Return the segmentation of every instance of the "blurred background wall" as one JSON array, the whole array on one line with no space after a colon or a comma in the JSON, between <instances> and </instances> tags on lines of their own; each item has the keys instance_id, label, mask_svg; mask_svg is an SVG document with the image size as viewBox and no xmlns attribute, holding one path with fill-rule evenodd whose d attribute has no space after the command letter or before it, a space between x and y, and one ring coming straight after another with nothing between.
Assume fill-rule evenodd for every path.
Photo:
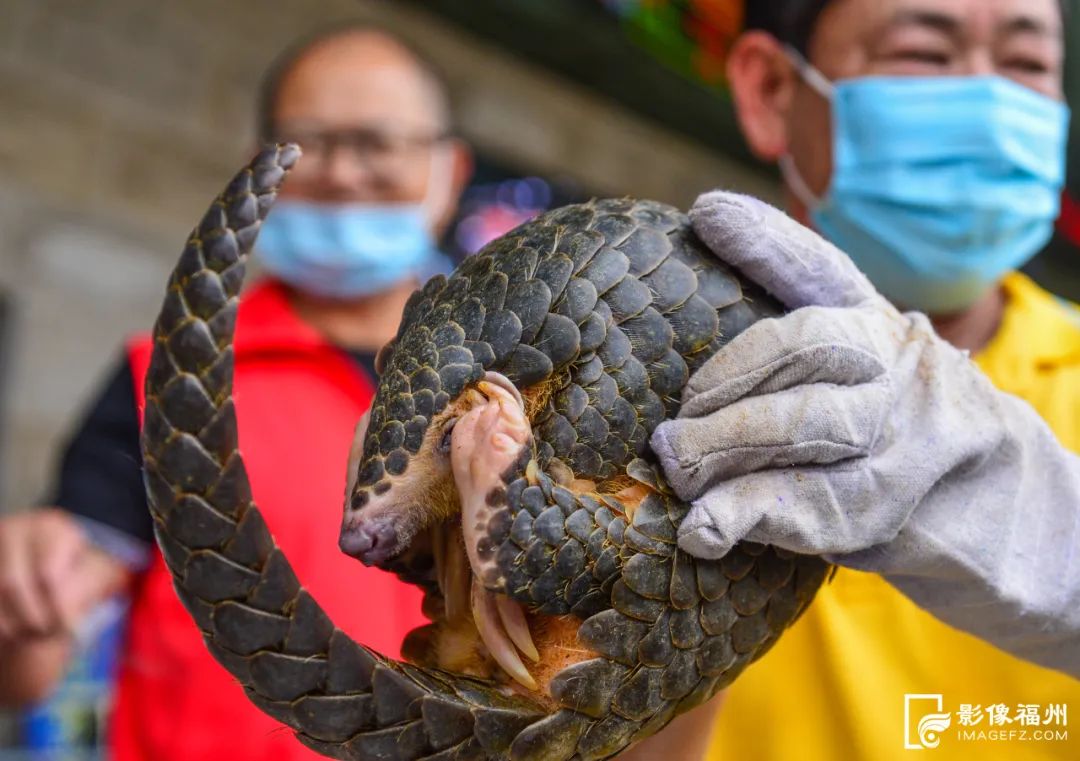
<instances>
[{"instance_id":1,"label":"blurred background wall","mask_svg":"<svg viewBox=\"0 0 1080 761\"><path fill-rule=\"evenodd\" d=\"M749 158L735 127L722 79L725 47L741 21L741 3L718 0L0 0L0 512L44 499L58 447L127 334L149 328L169 269L190 227L226 179L253 151L253 103L260 75L276 54L296 38L339 19L371 20L407 37L444 69L455 98L460 132L474 144L481 160L475 199L501 194L499 178L539 175L554 189L553 203L591 195L639 195L686 207L700 191L721 185L777 200L776 177ZM1080 291L1080 204L1069 201L1059 237L1026 269L1050 289L1077 300ZM1080 198L1080 152L1073 150L1070 169L1071 198ZM1069 64L1069 90L1080 84L1080 60L1072 54ZM1074 18L1069 34L1075 44L1080 27Z\"/></svg>"},{"instance_id":2,"label":"blurred background wall","mask_svg":"<svg viewBox=\"0 0 1080 761\"><path fill-rule=\"evenodd\" d=\"M485 158L518 171L571 180L586 194L634 194L686 206L700 190L720 184L766 195L774 192L770 178L720 149L663 124L608 95L525 58L513 43L465 30L460 17L431 11L424 3L355 0L0 0L0 315L0 508L15 509L44 497L58 446L128 333L149 328L169 269L190 227L226 179L253 150L252 115L255 89L264 67L291 40L334 19L371 19L405 35L445 69L455 96L461 130ZM604 13L596 3L584 3L595 24ZM616 20L604 17L613 40L621 39ZM608 61L604 74L618 73L623 61ZM574 47L572 37L562 37L561 48ZM542 10L546 3L517 3Z\"/></svg>"}]
</instances>

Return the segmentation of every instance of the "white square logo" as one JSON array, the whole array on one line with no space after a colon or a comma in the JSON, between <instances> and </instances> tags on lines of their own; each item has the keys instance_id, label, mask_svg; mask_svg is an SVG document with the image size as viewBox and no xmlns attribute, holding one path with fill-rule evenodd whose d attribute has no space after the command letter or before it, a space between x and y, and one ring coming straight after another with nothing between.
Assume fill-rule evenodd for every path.
<instances>
[{"instance_id":1,"label":"white square logo","mask_svg":"<svg viewBox=\"0 0 1080 761\"><path fill-rule=\"evenodd\" d=\"M948 729L952 721L952 712L943 712L943 698L941 694L904 694L904 705L905 749L919 750L936 748L939 744L941 733Z\"/></svg>"}]
</instances>

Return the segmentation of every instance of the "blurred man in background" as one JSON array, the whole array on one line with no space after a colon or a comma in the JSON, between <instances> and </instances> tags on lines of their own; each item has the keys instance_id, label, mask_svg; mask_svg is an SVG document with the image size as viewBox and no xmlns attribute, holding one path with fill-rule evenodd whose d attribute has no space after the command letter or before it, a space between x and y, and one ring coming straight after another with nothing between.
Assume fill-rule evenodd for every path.
<instances>
[{"instance_id":1,"label":"blurred man in background","mask_svg":"<svg viewBox=\"0 0 1080 761\"><path fill-rule=\"evenodd\" d=\"M940 336L971 355L998 388L1025 399L1042 415L1064 446L1080 450L1080 324L1075 310L1014 271L1037 253L1050 236L1062 188L1068 115L1062 88L1064 6L1058 0L775 0L747 3L747 28L729 54L729 80L742 129L754 153L781 166L792 216L822 233L846 253L897 306L927 313ZM939 758L1020 758L1030 746L1007 740L966 743L922 730L918 720L935 710L921 703L904 727L905 694L938 697L955 729L989 730L1030 725L1034 705L1038 723L1060 728L1061 706L1080 705L1080 682L1019 660L932 618L877 575L841 569L791 631L731 688L714 736L714 756L743 759L896 759L925 743ZM927 469L949 438L964 438L965 430L925 430ZM1077 738L1039 743L1039 757L1077 758ZM742 419L742 425L787 439L783 421ZM820 394L834 394L833 416L842 418L844 385L818 384ZM918 378L926 389L951 382L930 367ZM956 504L955 521L979 520L977 506ZM983 459L973 456L960 470L976 468L1000 453L988 448ZM877 474L880 488L904 489L886 470ZM712 481L712 489L691 497L718 499L725 484ZM694 224L708 232L704 206ZM1009 467L1023 467L1017 445ZM814 366L793 370L812 380ZM811 295L790 307L817 303ZM957 561L978 567L978 556ZM1020 488L1023 472L1006 488ZM887 428L905 423L890 417Z\"/></svg>"},{"instance_id":2,"label":"blurred man in background","mask_svg":"<svg viewBox=\"0 0 1080 761\"><path fill-rule=\"evenodd\" d=\"M286 182L258 240L258 256L270 276L246 293L239 309L235 361L235 391L241 438L256 502L307 587L342 629L383 653L396 656L405 633L422 623L419 591L376 569L367 569L336 551L344 470L354 426L373 396L375 352L395 334L404 303L420 281L448 267L435 246L471 173L471 153L451 134L447 91L431 66L401 41L376 29L349 25L312 38L287 53L267 75L260 98L259 127L261 139L299 142L305 154ZM142 484L139 431L143 381L150 355L149 338L134 340L64 454L54 506L0 519L0 699L10 704L42 699L60 679L89 612L112 595L128 589L132 603L109 732L110 759L293 759L316 757L255 708L208 653L195 626L174 593L170 577L156 548Z\"/></svg>"}]
</instances>

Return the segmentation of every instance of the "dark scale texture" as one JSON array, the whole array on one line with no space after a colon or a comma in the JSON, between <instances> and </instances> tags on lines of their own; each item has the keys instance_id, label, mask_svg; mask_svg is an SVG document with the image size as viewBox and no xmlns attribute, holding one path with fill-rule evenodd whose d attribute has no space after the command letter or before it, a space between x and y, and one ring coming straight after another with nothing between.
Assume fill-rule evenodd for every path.
<instances>
[{"instance_id":1,"label":"dark scale texture","mask_svg":"<svg viewBox=\"0 0 1080 761\"><path fill-rule=\"evenodd\" d=\"M534 421L541 466L553 455L569 465L580 478L606 479L619 475L633 458L647 455L647 437L660 421L677 413L681 390L689 375L721 346L758 318L780 314L777 304L718 262L691 232L686 216L672 207L649 201L609 199L556 209L516 229L464 262L449 279L435 278L413 297L406 309L393 349L388 350L364 449L365 466L389 454L387 427L399 426L407 420L396 410L407 409L418 437L421 416L429 420L446 405L435 402L441 391L450 399L489 370L501 372L522 389L554 379L559 386ZM423 393L421 400L408 404L402 398Z\"/></svg>"},{"instance_id":2,"label":"dark scale texture","mask_svg":"<svg viewBox=\"0 0 1080 761\"><path fill-rule=\"evenodd\" d=\"M382 372L358 476L360 484L385 493L407 468L431 419L488 369L504 373L524 391L541 380L554 386L534 421L534 436L518 471L509 472L487 538L496 549L498 578L483 581L541 612L582 618L579 641L596 655L561 671L550 684L554 708L524 697L508 697L494 684L390 661L346 638L302 588L255 508L237 442L231 383L232 330L246 256L281 181L298 154L291 145L267 149L233 180L188 239L155 328L143 440L147 488L157 537L177 589L214 655L262 710L288 726L312 749L338 759L535 759L545 761L608 758L710 697L765 651L806 607L828 570L823 562L747 542L719 561L700 561L679 551L674 540L687 508L667 490L646 446L657 423L675 413L685 380L719 345L776 307L704 252L678 211L649 201L609 200L555 210L499 239L446 278L430 280L409 302L397 340L376 360ZM547 474L567 470L598 482L617 476L647 486L647 496L631 507L610 494L573 494ZM531 483L524 474L530 456L542 467Z\"/></svg>"}]
</instances>

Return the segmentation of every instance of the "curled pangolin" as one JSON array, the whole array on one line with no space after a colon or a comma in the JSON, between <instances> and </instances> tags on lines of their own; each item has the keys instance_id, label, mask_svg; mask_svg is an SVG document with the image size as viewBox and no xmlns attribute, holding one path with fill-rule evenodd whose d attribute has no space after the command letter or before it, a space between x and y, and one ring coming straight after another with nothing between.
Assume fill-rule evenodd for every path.
<instances>
[{"instance_id":1,"label":"curled pangolin","mask_svg":"<svg viewBox=\"0 0 1080 761\"><path fill-rule=\"evenodd\" d=\"M676 532L688 508L667 487L648 448L649 435L659 422L676 414L686 378L720 346L756 320L781 313L775 303L707 253L676 209L649 201L604 200L557 209L504 235L445 277L431 279L408 303L396 339L379 357L381 377L367 424L359 426L341 541L343 549L425 588L432 624L410 635L404 649L411 663L394 662L347 638L304 591L253 505L237 441L231 370L233 320L248 251L298 150L293 145L267 148L233 179L191 235L172 277L155 329L142 446L156 535L178 590L214 657L237 678L255 705L294 730L302 743L338 759L608 759L665 726L673 717L707 700L768 649L808 604L829 570L823 561L745 542L718 561L698 560L677 548ZM465 474L459 450L480 465Z\"/></svg>"}]
</instances>

